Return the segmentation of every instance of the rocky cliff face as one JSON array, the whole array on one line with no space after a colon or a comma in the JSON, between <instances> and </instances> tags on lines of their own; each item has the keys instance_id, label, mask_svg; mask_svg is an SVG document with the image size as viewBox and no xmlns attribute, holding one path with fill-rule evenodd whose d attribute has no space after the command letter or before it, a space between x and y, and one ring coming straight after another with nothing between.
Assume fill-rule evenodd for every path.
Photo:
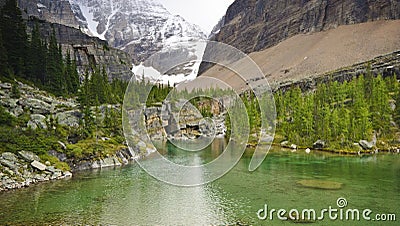
<instances>
[{"instance_id":1,"label":"rocky cliff face","mask_svg":"<svg viewBox=\"0 0 400 226\"><path fill-rule=\"evenodd\" d=\"M69 1L65 0L53 1L55 0L18 0L18 4L21 9L25 11L28 15L37 17L39 19L47 21L51 23L57 23L76 28L79 28L79 24L72 11Z\"/></svg>"},{"instance_id":2,"label":"rocky cliff face","mask_svg":"<svg viewBox=\"0 0 400 226\"><path fill-rule=\"evenodd\" d=\"M109 47L107 42L94 37L91 37L83 33L77 29L60 24L54 23L52 24L45 21L39 21L39 26L43 37L48 39L54 29L57 40L61 45L64 53L68 51L74 56L77 62L79 73L83 74L86 70L91 68L91 65L95 65L106 68L110 80L115 79L121 79L127 81L129 81L133 75L131 71L131 57L123 51ZM28 20L28 27L30 31L33 28L37 20Z\"/></svg>"},{"instance_id":3,"label":"rocky cliff face","mask_svg":"<svg viewBox=\"0 0 400 226\"><path fill-rule=\"evenodd\" d=\"M377 20L396 19L400 19L400 0L359 0L355 1L347 0L280 0L276 1L268 0L236 0L228 9L225 18L225 22L219 33L213 39L232 45L247 53L261 50L273 46L286 39L300 33L316 32L335 28L341 25L354 24Z\"/></svg>"},{"instance_id":4,"label":"rocky cliff face","mask_svg":"<svg viewBox=\"0 0 400 226\"><path fill-rule=\"evenodd\" d=\"M23 12L25 18L27 19L28 33L32 30L36 23L38 24L43 38L48 39L54 29L58 41L61 45L64 53L68 51L74 56L77 62L79 72L82 74L93 65L105 67L108 73L110 80L115 78L129 81L133 75L131 71L131 57L126 52L110 47L107 42L98 38L89 36L82 32L80 25L74 14L69 1L37 0L18 0L18 5Z\"/></svg>"}]
</instances>

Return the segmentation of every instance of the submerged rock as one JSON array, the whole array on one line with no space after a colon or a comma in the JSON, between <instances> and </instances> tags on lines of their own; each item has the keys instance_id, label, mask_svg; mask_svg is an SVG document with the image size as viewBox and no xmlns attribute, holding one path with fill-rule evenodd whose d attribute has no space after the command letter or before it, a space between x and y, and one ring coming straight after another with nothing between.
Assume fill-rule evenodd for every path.
<instances>
[{"instance_id":1,"label":"submerged rock","mask_svg":"<svg viewBox=\"0 0 400 226\"><path fill-rule=\"evenodd\" d=\"M343 184L338 182L329 181L319 180L301 180L296 183L304 187L311 188L321 189L328 190L337 190L341 189Z\"/></svg>"}]
</instances>

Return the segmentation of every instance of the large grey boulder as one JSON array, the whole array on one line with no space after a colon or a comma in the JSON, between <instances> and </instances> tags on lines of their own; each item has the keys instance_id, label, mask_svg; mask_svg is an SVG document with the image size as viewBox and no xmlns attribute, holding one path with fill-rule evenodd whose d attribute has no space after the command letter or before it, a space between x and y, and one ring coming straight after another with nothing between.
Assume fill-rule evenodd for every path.
<instances>
[{"instance_id":1,"label":"large grey boulder","mask_svg":"<svg viewBox=\"0 0 400 226\"><path fill-rule=\"evenodd\" d=\"M111 157L107 158L106 158L102 160L100 160L100 167L103 168L111 167L115 166L114 161L115 160Z\"/></svg>"},{"instance_id":2,"label":"large grey boulder","mask_svg":"<svg viewBox=\"0 0 400 226\"><path fill-rule=\"evenodd\" d=\"M372 142L369 142L365 140L360 140L359 143L361 147L365 150L371 150L373 147L374 146Z\"/></svg>"},{"instance_id":3,"label":"large grey boulder","mask_svg":"<svg viewBox=\"0 0 400 226\"><path fill-rule=\"evenodd\" d=\"M325 146L325 141L319 140L317 140L313 145L313 149L323 149Z\"/></svg>"},{"instance_id":4,"label":"large grey boulder","mask_svg":"<svg viewBox=\"0 0 400 226\"><path fill-rule=\"evenodd\" d=\"M35 162L34 160L31 164L32 167L37 169L41 171L42 171L46 170L46 165L44 165L44 164L40 162L35 160Z\"/></svg>"},{"instance_id":5,"label":"large grey boulder","mask_svg":"<svg viewBox=\"0 0 400 226\"><path fill-rule=\"evenodd\" d=\"M18 153L25 161L29 162L38 161L39 163L40 159L36 154L35 154L29 151L19 151Z\"/></svg>"},{"instance_id":6,"label":"large grey boulder","mask_svg":"<svg viewBox=\"0 0 400 226\"><path fill-rule=\"evenodd\" d=\"M1 157L6 160L13 161L11 162L16 162L18 161L17 156L13 153L7 152L5 152L1 154Z\"/></svg>"},{"instance_id":7,"label":"large grey boulder","mask_svg":"<svg viewBox=\"0 0 400 226\"><path fill-rule=\"evenodd\" d=\"M13 86L9 83L0 83L0 89L11 89L12 87Z\"/></svg>"},{"instance_id":8,"label":"large grey boulder","mask_svg":"<svg viewBox=\"0 0 400 226\"><path fill-rule=\"evenodd\" d=\"M68 177L72 177L72 173L68 171L66 171L62 173L65 175L63 176Z\"/></svg>"},{"instance_id":9,"label":"large grey boulder","mask_svg":"<svg viewBox=\"0 0 400 226\"><path fill-rule=\"evenodd\" d=\"M9 168L13 170L16 170L18 167L17 163L15 162L4 159L0 159L0 164Z\"/></svg>"},{"instance_id":10,"label":"large grey boulder","mask_svg":"<svg viewBox=\"0 0 400 226\"><path fill-rule=\"evenodd\" d=\"M56 117L60 125L65 125L71 127L79 127L79 123L80 119L82 116L81 112L78 110L70 110L72 111L61 112L56 114Z\"/></svg>"},{"instance_id":11,"label":"large grey boulder","mask_svg":"<svg viewBox=\"0 0 400 226\"><path fill-rule=\"evenodd\" d=\"M27 125L27 126L32 128L33 129L47 129L46 117L42 115L38 114L33 114L29 117L31 118Z\"/></svg>"}]
</instances>

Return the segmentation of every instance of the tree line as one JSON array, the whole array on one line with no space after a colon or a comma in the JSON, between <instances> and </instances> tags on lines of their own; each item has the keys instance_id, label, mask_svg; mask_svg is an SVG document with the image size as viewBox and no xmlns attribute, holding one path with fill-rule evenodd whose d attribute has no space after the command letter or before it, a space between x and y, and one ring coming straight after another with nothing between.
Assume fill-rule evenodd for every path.
<instances>
[{"instance_id":1,"label":"tree line","mask_svg":"<svg viewBox=\"0 0 400 226\"><path fill-rule=\"evenodd\" d=\"M352 147L353 143L357 142L362 139L367 140L371 140L374 132L383 139L392 139L400 124L400 94L399 86L396 75L384 79L381 75L375 77L369 69L368 69L365 75L361 75L348 82L339 83L337 81L324 84L319 84L315 90L303 93L299 87L295 87L285 92L280 91L275 94L276 107L277 111L277 132L285 137L285 139L300 145L309 146L313 144L316 140L323 140L332 146L339 148L346 148ZM397 103L395 109L393 109L395 101Z\"/></svg>"}]
</instances>

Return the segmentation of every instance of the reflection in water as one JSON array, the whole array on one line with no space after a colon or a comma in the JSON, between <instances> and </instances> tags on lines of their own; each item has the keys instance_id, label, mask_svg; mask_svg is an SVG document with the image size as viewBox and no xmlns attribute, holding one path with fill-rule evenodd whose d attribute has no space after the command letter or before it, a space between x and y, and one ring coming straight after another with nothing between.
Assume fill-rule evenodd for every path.
<instances>
[{"instance_id":1,"label":"reflection in water","mask_svg":"<svg viewBox=\"0 0 400 226\"><path fill-rule=\"evenodd\" d=\"M321 153L307 154L299 151L295 153L282 150L270 151L267 158L259 169L252 173L247 170L252 154L246 155L232 171L220 179L208 185L188 188L172 186L156 180L144 172L135 164L122 168L78 173L70 180L47 183L20 190L0 194L0 225L9 224L68 224L159 225L225 225L238 223L260 225L294 225L290 222L270 221L258 221L256 211L267 204L272 208L297 209L310 208L320 209L336 205L336 200L340 197L346 198L351 208L370 208L376 213L396 213L399 218L400 214L398 207L400 187L400 155L380 155L361 158L357 157L343 157ZM220 155L219 150L225 143L214 143L208 151L191 153L191 158L186 158L186 154L178 150L165 150L164 154L177 162L184 162L192 164L203 164ZM342 183L343 187L339 190L327 190L306 188L296 183L300 180L321 180ZM369 225L366 221L354 222L326 221L328 222L317 222L312 225ZM193 175L193 180L204 181L204 171L196 171ZM385 222L384 225L397 225L396 222Z\"/></svg>"}]
</instances>

